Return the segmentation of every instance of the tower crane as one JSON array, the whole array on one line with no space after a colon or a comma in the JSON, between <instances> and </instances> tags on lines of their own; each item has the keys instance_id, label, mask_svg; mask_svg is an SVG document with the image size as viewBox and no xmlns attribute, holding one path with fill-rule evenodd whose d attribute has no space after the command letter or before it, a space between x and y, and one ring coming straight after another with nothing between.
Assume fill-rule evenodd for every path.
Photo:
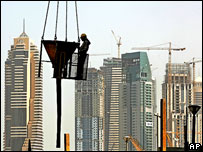
<instances>
[{"instance_id":1,"label":"tower crane","mask_svg":"<svg viewBox=\"0 0 203 152\"><path fill-rule=\"evenodd\" d=\"M193 104L195 104L195 99L194 95L195 87L195 63L203 62L202 61L202 59L196 60L196 62L194 56L191 62L185 62L183 63L189 64L193 64Z\"/></svg>"},{"instance_id":2,"label":"tower crane","mask_svg":"<svg viewBox=\"0 0 203 152\"><path fill-rule=\"evenodd\" d=\"M126 136L123 138L126 143L126 151L128 151L128 141L130 140L135 148L136 148L137 151L144 151L144 150L136 139L135 139L130 135L128 136Z\"/></svg>"},{"instance_id":3,"label":"tower crane","mask_svg":"<svg viewBox=\"0 0 203 152\"><path fill-rule=\"evenodd\" d=\"M168 61L168 90L169 94L168 98L169 110L169 122L170 122L171 122L172 118L171 109L171 83L172 79L171 64L171 52L174 51L183 51L186 49L184 48L172 48L171 46L171 42L170 42L166 44L169 44L169 47L152 47L154 46L150 47L133 47L132 50L167 50L169 52ZM172 128L171 123L169 123L168 124L168 130L172 131L171 130ZM155 45L158 46L160 45Z\"/></svg>"},{"instance_id":4,"label":"tower crane","mask_svg":"<svg viewBox=\"0 0 203 152\"><path fill-rule=\"evenodd\" d=\"M114 30L111 30L114 37L117 43L118 47L118 58L120 58L120 49L121 41L121 37L119 35L119 40L117 39L113 31Z\"/></svg>"}]
</instances>

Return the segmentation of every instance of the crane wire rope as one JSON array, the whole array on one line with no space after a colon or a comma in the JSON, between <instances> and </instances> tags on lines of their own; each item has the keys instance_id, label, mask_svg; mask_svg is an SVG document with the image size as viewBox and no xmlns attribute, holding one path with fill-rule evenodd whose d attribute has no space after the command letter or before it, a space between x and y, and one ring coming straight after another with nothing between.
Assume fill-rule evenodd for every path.
<instances>
[{"instance_id":1,"label":"crane wire rope","mask_svg":"<svg viewBox=\"0 0 203 152\"><path fill-rule=\"evenodd\" d=\"M49 8L50 2L49 0L48 3L46 15L44 26L43 33L41 39L40 53L39 67L38 72L38 77L40 77L41 65L42 49L42 42L44 39L45 29L48 15Z\"/></svg>"},{"instance_id":2,"label":"crane wire rope","mask_svg":"<svg viewBox=\"0 0 203 152\"><path fill-rule=\"evenodd\" d=\"M57 40L57 28L58 18L58 14L59 4L59 0L57 3L57 7L56 20L55 33L54 41L55 40Z\"/></svg>"},{"instance_id":3,"label":"crane wire rope","mask_svg":"<svg viewBox=\"0 0 203 152\"><path fill-rule=\"evenodd\" d=\"M68 7L67 9L68 5L66 0L66 23L65 30L66 28L65 40L67 43L67 15Z\"/></svg>"},{"instance_id":4,"label":"crane wire rope","mask_svg":"<svg viewBox=\"0 0 203 152\"><path fill-rule=\"evenodd\" d=\"M50 1L48 1L47 11L45 21L44 28L43 32L42 39L44 39L44 36L46 25L48 14L49 9Z\"/></svg>"},{"instance_id":5,"label":"crane wire rope","mask_svg":"<svg viewBox=\"0 0 203 152\"><path fill-rule=\"evenodd\" d=\"M77 2L75 0L75 7L76 15L77 29L78 38L78 42L80 42L79 31L78 17L77 8Z\"/></svg>"}]
</instances>

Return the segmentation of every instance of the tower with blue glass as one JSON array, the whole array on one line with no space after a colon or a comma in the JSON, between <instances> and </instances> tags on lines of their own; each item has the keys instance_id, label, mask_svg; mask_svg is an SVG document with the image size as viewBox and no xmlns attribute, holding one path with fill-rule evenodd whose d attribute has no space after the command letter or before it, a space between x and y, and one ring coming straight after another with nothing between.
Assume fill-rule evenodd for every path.
<instances>
[{"instance_id":1,"label":"tower with blue glass","mask_svg":"<svg viewBox=\"0 0 203 152\"><path fill-rule=\"evenodd\" d=\"M152 145L156 142L153 141L154 137L154 130L155 126L153 116L155 104L155 98L154 81L152 80L152 76L149 62L148 57L146 52L136 52L130 53L122 54L122 71L123 81L120 87L120 96L119 103L120 115L119 119L120 125L120 150L125 150L125 143L123 139L124 136L130 135L134 138L138 140L141 147L145 150L154 150ZM129 150L136 150L131 143L129 143Z\"/></svg>"}]
</instances>

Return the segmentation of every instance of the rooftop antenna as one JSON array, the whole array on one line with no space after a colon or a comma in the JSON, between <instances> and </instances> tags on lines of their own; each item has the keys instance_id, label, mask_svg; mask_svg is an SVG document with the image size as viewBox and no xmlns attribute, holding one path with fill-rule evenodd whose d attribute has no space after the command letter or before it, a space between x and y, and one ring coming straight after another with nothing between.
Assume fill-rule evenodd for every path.
<instances>
[{"instance_id":1,"label":"rooftop antenna","mask_svg":"<svg viewBox=\"0 0 203 152\"><path fill-rule=\"evenodd\" d=\"M25 33L25 19L23 19L23 33Z\"/></svg>"}]
</instances>

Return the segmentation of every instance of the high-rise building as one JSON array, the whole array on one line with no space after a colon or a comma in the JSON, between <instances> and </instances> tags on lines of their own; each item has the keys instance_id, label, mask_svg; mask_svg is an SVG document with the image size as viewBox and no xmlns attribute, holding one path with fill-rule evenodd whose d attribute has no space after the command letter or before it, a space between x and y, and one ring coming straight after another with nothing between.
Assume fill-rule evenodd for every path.
<instances>
[{"instance_id":1,"label":"high-rise building","mask_svg":"<svg viewBox=\"0 0 203 152\"><path fill-rule=\"evenodd\" d=\"M196 141L194 142L199 143L202 145L202 78L200 77L198 77L194 80L196 80L195 83L194 93L195 101L195 105L199 105L201 107L197 114L196 115L196 133L197 131L196 137Z\"/></svg>"},{"instance_id":2,"label":"high-rise building","mask_svg":"<svg viewBox=\"0 0 203 152\"><path fill-rule=\"evenodd\" d=\"M105 125L104 132L105 137L104 139L105 143L104 146L105 146L104 150L107 151L118 151L119 149L119 85L121 84L122 78L122 72L121 59L117 58L107 58L109 59L104 59L104 62L102 67L101 68L104 78L105 94L104 105L105 109L104 112L105 122L104 127Z\"/></svg>"},{"instance_id":3,"label":"high-rise building","mask_svg":"<svg viewBox=\"0 0 203 152\"><path fill-rule=\"evenodd\" d=\"M28 150L28 141L31 140L31 150L43 150L43 126L42 93L42 73L41 71L41 78L37 77L38 72L39 54L37 48L24 31L18 38L14 38L14 43L11 48L8 52L8 57L5 63L5 121L4 144L4 151L17 151Z\"/></svg>"},{"instance_id":4,"label":"high-rise building","mask_svg":"<svg viewBox=\"0 0 203 152\"><path fill-rule=\"evenodd\" d=\"M186 107L187 107L191 104L193 104L193 93L192 89L193 89L191 78L191 69L189 65L190 64L185 64L173 63L171 66L171 74L172 78L171 85L171 109L169 109L169 105L168 98L169 94L168 85L168 64L166 64L166 71L165 80L163 84L162 85L162 98L165 98L167 102L167 131L169 131L168 128L170 124L171 126L169 127L173 129L168 132L170 138L172 142L172 146L177 147L184 147L184 125L186 125ZM189 143L190 143L192 135L192 121L190 113L188 116L188 137ZM170 122L169 117L170 112L172 115L172 119ZM188 112L189 114L189 109Z\"/></svg>"},{"instance_id":5,"label":"high-rise building","mask_svg":"<svg viewBox=\"0 0 203 152\"><path fill-rule=\"evenodd\" d=\"M156 125L154 122L154 116L156 104L155 101L155 85L152 79L151 71L150 66L146 52L136 52L130 53L122 54L122 73L123 79L122 84L120 84L120 114L119 118L120 120L120 124L119 131L120 129L119 140L120 150L125 150L126 146L125 142L123 139L124 136L130 135L139 142L140 147L144 149L150 151L155 150L156 146L153 145L157 142L153 140L157 138L155 138ZM129 145L129 151L136 150L130 142Z\"/></svg>"},{"instance_id":6,"label":"high-rise building","mask_svg":"<svg viewBox=\"0 0 203 152\"><path fill-rule=\"evenodd\" d=\"M75 82L75 147L76 151L103 151L104 149L104 84L103 77L101 71L94 68L90 68L88 69L87 80L85 81L81 81L79 80Z\"/></svg>"}]
</instances>

